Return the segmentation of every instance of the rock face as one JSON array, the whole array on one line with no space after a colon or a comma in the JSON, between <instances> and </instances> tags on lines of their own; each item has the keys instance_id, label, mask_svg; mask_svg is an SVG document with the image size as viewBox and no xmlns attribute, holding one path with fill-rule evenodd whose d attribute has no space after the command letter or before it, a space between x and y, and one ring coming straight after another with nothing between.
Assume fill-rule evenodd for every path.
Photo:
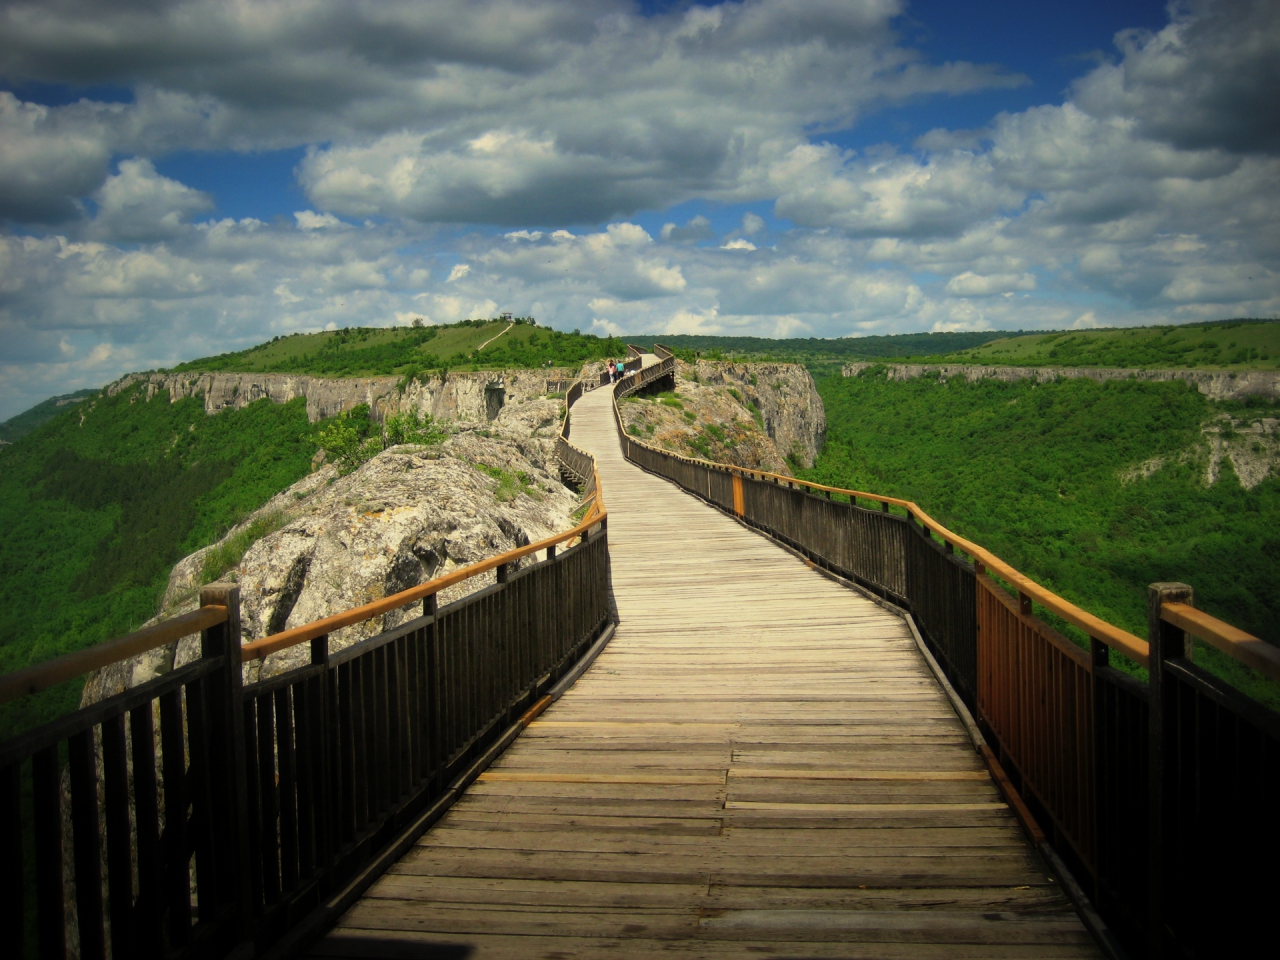
<instances>
[{"instance_id":1,"label":"rock face","mask_svg":"<svg viewBox=\"0 0 1280 960\"><path fill-rule=\"evenodd\" d=\"M215 568L220 579L240 582L243 641L248 642L407 589L422 581L571 528L580 498L560 482L554 440L561 421L562 401L530 395L502 404L484 426L462 427L436 447L400 446L387 449L344 477L333 464L322 467L270 500L218 542L183 559L172 570L160 613L151 623L195 609L208 557L255 530L271 530L250 544L230 571ZM80 703L84 707L146 682L199 657L198 635L101 669L87 680ZM329 648L332 653L419 615L422 607L414 605L330 634ZM246 683L272 676L309 662L309 644L302 644L244 665ZM69 956L79 956L72 845L64 845L65 926ZM496 582L493 571L452 586L437 595L442 606ZM62 778L63 830L70 836L70 780L66 770ZM103 764L99 740L96 763ZM163 787L162 764L156 771ZM157 737L156 756L163 754Z\"/></svg>"},{"instance_id":2,"label":"rock face","mask_svg":"<svg viewBox=\"0 0 1280 960\"><path fill-rule=\"evenodd\" d=\"M678 376L698 384L733 388L741 394L743 403L753 405L760 415L764 429L782 458L792 458L804 468L812 466L825 440L826 428L825 409L808 369L798 364L713 362L700 360L694 365L678 364Z\"/></svg>"},{"instance_id":3,"label":"rock face","mask_svg":"<svg viewBox=\"0 0 1280 960\"><path fill-rule=\"evenodd\" d=\"M106 387L108 396L141 382L148 401L167 391L171 402L188 397L203 397L206 413L213 414L225 409L239 409L263 397L282 404L302 396L306 399L308 417L311 422L330 417L359 404L368 404L372 419L380 423L386 416L409 411L458 422L477 423L491 422L508 402L521 401L543 395L547 378L573 377L576 372L559 368L543 368L469 373L449 373L423 381L414 379L401 390L401 378L392 376L367 378L331 378L269 373L168 373L130 374Z\"/></svg>"},{"instance_id":4,"label":"rock face","mask_svg":"<svg viewBox=\"0 0 1280 960\"><path fill-rule=\"evenodd\" d=\"M795 364L738 364L701 361L693 365L677 362L677 388L672 398L631 397L619 405L626 429L635 437L684 455L789 475L788 455L798 466L811 466L825 436L825 412L807 370Z\"/></svg>"},{"instance_id":5,"label":"rock face","mask_svg":"<svg viewBox=\"0 0 1280 960\"><path fill-rule=\"evenodd\" d=\"M237 565L219 578L240 582L243 638L247 642L392 594L454 569L570 528L579 497L561 483L553 439L560 424L561 402L543 397L506 404L485 428L462 428L435 447L400 446L387 449L346 476L328 464L282 492L215 543L181 560L172 571L156 622L195 608L207 558L254 528L272 530L250 545ZM198 656L198 638L193 638L105 668L88 680L81 700L84 706L156 677ZM411 608L336 632L329 640L333 652L419 614ZM305 645L246 666L246 682L293 668L308 657ZM442 605L495 582L491 571L440 593Z\"/></svg>"},{"instance_id":6,"label":"rock face","mask_svg":"<svg viewBox=\"0 0 1280 960\"><path fill-rule=\"evenodd\" d=\"M1120 473L1120 480L1125 484L1147 479L1170 463L1189 463L1203 470L1203 483L1211 487L1221 478L1224 460L1229 462L1241 486L1246 490L1252 489L1271 476L1280 474L1280 418L1240 418L1227 414L1219 414L1201 424L1201 441L1174 455L1157 457L1144 461Z\"/></svg>"},{"instance_id":7,"label":"rock face","mask_svg":"<svg viewBox=\"0 0 1280 960\"><path fill-rule=\"evenodd\" d=\"M1134 379L1148 381L1164 381L1181 380L1195 384L1199 391L1214 400L1235 400L1254 395L1280 399L1280 373L1273 371L1242 370L1237 372L1196 370L1144 370L1112 368L1056 367L1027 367L968 365L887 364L885 376L889 379L903 381L937 373L944 379L956 377L968 380L995 379L1010 382L1027 379L1043 382L1050 382L1057 379L1091 379L1099 381ZM843 376L856 376L878 364L859 362L845 365L842 369Z\"/></svg>"}]
</instances>

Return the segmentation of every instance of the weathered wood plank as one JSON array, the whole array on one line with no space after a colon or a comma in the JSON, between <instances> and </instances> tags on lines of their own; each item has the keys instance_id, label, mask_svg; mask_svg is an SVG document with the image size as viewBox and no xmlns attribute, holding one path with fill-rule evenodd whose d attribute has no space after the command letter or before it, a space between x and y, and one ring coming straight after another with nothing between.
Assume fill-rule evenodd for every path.
<instances>
[{"instance_id":1,"label":"weathered wood plank","mask_svg":"<svg viewBox=\"0 0 1280 960\"><path fill-rule=\"evenodd\" d=\"M614 593L623 623L593 667L507 751L311 952L315 957L740 957L746 953L823 958L1097 957L1098 951L1017 825L899 617L810 570L794 557L690 496L622 461L603 389L587 395L574 408L574 442L596 453L608 507Z\"/></svg>"}]
</instances>

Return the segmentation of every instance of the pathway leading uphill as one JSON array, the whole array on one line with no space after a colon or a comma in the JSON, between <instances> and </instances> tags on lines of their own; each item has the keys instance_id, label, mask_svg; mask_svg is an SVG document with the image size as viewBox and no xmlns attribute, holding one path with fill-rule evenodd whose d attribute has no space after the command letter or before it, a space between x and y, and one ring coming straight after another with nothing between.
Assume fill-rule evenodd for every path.
<instances>
[{"instance_id":1,"label":"pathway leading uphill","mask_svg":"<svg viewBox=\"0 0 1280 960\"><path fill-rule=\"evenodd\" d=\"M621 624L607 648L574 687L536 721L443 818L310 950L310 956L530 958L629 957L1099 957L1093 941L1023 836L900 618L817 573L775 544L621 457L608 389L585 394L572 410L573 442L596 456L607 505L613 583Z\"/></svg>"}]
</instances>

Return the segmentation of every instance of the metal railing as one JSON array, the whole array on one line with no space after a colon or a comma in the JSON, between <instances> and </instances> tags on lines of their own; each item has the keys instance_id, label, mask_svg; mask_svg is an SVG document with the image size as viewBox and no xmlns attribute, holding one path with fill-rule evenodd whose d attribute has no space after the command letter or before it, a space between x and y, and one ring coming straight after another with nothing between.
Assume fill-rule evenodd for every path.
<instances>
[{"instance_id":1,"label":"metal railing","mask_svg":"<svg viewBox=\"0 0 1280 960\"><path fill-rule=\"evenodd\" d=\"M1241 955L1270 937L1270 886L1242 881L1280 852L1280 834L1272 810L1280 788L1280 716L1192 663L1191 634L1271 678L1280 681L1280 650L1194 608L1184 585L1153 585L1148 641L1118 628L1059 597L983 548L951 532L910 501L686 457L659 449L627 434L616 401L674 373L671 351L655 346L662 363L623 378L615 389L615 423L627 459L673 482L804 555L813 563L911 612L922 639L981 728L993 774L1013 791L1011 801L1035 840L1044 836L1082 878L1099 908L1133 955L1203 957ZM1086 633L1091 646L1085 650L1034 615L1035 603ZM1110 664L1113 651L1149 670L1149 684Z\"/></svg>"},{"instance_id":2,"label":"metal railing","mask_svg":"<svg viewBox=\"0 0 1280 960\"><path fill-rule=\"evenodd\" d=\"M239 587L220 583L202 589L200 610L79 653L0 678L0 703L198 633L201 656L172 672L0 744L0 921L10 944L29 942L39 958L163 958L278 953L334 916L333 898L404 847L404 837L426 828L466 787L482 762L551 701L547 692L568 673L614 619L609 600L607 517L593 463L587 467L590 503L576 527L337 615L241 645ZM421 616L330 654L329 634L421 602ZM309 664L245 685L242 664L301 644L309 644ZM437 607L438 591L491 571L496 581L457 601Z\"/></svg>"}]
</instances>

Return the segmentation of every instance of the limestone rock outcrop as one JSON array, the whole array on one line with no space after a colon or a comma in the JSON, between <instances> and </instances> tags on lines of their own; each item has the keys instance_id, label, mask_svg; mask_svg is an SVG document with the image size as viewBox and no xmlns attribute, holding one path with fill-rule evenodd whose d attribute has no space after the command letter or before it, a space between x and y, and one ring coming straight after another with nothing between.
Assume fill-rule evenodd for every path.
<instances>
[{"instance_id":1,"label":"limestone rock outcrop","mask_svg":"<svg viewBox=\"0 0 1280 960\"><path fill-rule=\"evenodd\" d=\"M1240 400L1252 395L1280 399L1280 373L1273 371L1245 370L1234 371L1065 367L1027 367L988 365L939 364L883 364L887 379L902 381L936 374L943 379L960 378L970 381L993 379L1008 382L1029 379L1039 382L1051 382L1058 379L1093 379L1101 382L1116 380L1168 381L1181 380L1194 384L1201 393L1214 400ZM845 377L858 376L867 370L880 365L869 362L857 362L844 365L842 372Z\"/></svg>"},{"instance_id":2,"label":"limestone rock outcrop","mask_svg":"<svg viewBox=\"0 0 1280 960\"><path fill-rule=\"evenodd\" d=\"M239 409L263 397L282 404L300 397L305 398L310 422L327 418L360 404L368 404L373 421L380 422L387 416L409 411L455 422L482 423L493 420L507 403L542 396L548 378L575 377L576 371L557 368L434 374L402 385L402 379L394 376L362 378L332 378L272 373L148 373L127 375L104 388L109 396L142 382L147 401L167 392L171 402L188 397L203 397L206 413L213 414L225 409Z\"/></svg>"},{"instance_id":3,"label":"limestone rock outcrop","mask_svg":"<svg viewBox=\"0 0 1280 960\"><path fill-rule=\"evenodd\" d=\"M716 362L699 360L695 365L680 365L681 374L692 378L695 383L733 388L741 392L744 403L753 404L760 414L765 432L773 441L781 458L792 458L804 468L812 466L825 441L826 429L825 409L812 378L807 369L801 364Z\"/></svg>"},{"instance_id":4,"label":"limestone rock outcrop","mask_svg":"<svg viewBox=\"0 0 1280 960\"><path fill-rule=\"evenodd\" d=\"M403 446L387 449L344 477L333 464L322 466L251 514L219 541L183 559L173 567L156 622L195 608L208 560L253 529L272 531L250 544L237 564L218 578L240 582L243 638L247 642L392 594L454 569L550 536L570 527L580 498L561 482L554 441L563 408L559 400L538 397L505 405L485 427L461 427L437 447ZM89 679L81 701L87 705L158 676L198 656L198 637L105 668ZM335 651L417 615L416 609L407 609L331 634L330 651ZM309 654L303 645L246 666L246 681L279 673L302 663ZM441 591L439 602L448 603L494 582L493 572Z\"/></svg>"},{"instance_id":5,"label":"limestone rock outcrop","mask_svg":"<svg viewBox=\"0 0 1280 960\"><path fill-rule=\"evenodd\" d=\"M684 455L787 475L791 473L788 460L801 467L811 467L825 436L825 411L809 374L802 366L790 364L746 364L700 361L693 365L678 361L676 395L665 400L648 397L627 398L620 406L625 428L637 438Z\"/></svg>"}]
</instances>

